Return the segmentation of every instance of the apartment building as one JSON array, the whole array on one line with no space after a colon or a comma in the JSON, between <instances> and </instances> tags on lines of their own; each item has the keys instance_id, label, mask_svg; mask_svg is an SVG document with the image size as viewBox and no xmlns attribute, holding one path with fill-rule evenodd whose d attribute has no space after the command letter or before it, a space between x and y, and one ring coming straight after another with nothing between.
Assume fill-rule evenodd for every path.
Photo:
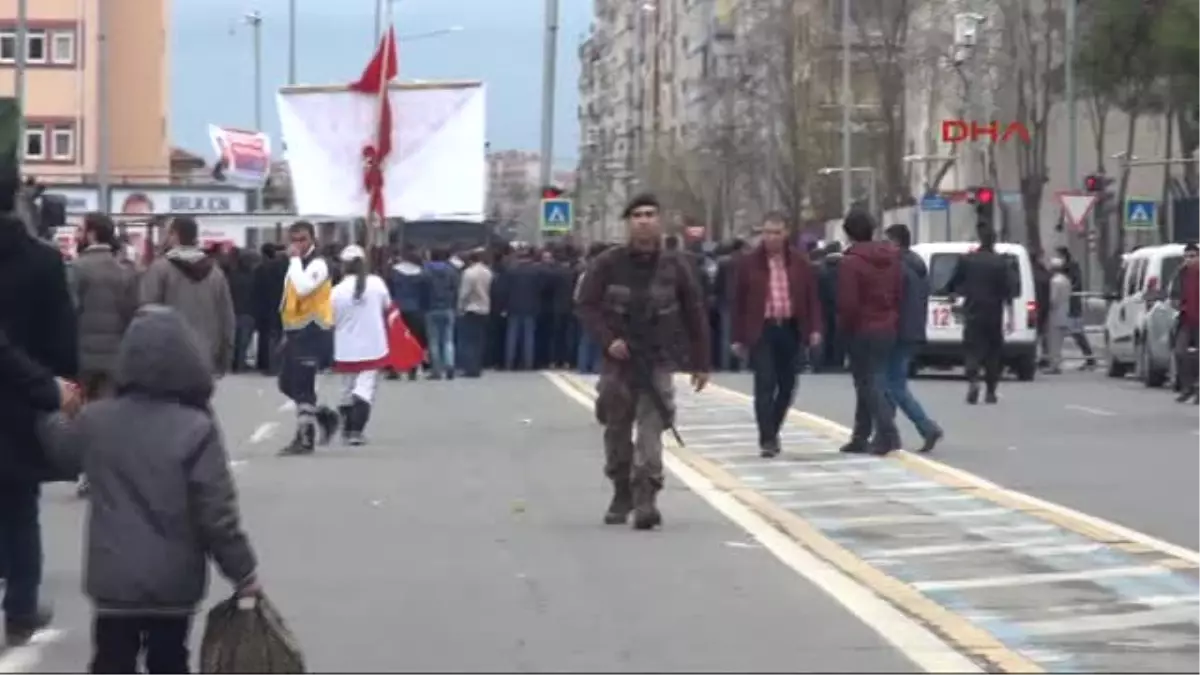
<instances>
[{"instance_id":1,"label":"apartment building","mask_svg":"<svg viewBox=\"0 0 1200 675\"><path fill-rule=\"evenodd\" d=\"M46 183L94 184L98 169L99 138L105 133L110 139L109 172L115 182L150 184L169 181L171 150L168 137L168 60L169 2L163 0L28 0L26 44L17 44L17 0L0 0L0 95L14 96L17 53L23 48L26 62L25 103L24 170ZM107 129L100 129L100 64L99 53L101 17L107 29Z\"/></svg>"},{"instance_id":2,"label":"apartment building","mask_svg":"<svg viewBox=\"0 0 1200 675\"><path fill-rule=\"evenodd\" d=\"M581 61L580 96L582 222L599 236L619 235L620 225L614 221L625 198L639 187L687 186L671 200L685 203L677 225L718 223L721 230L746 229L767 208L782 208L776 188L782 171L790 170L780 143L786 97L803 103L808 135L821 136L817 143L836 165L841 131L840 0L658 0L643 2L594 0L594 22L579 51ZM903 115L902 106L885 113L877 73L867 55L878 58L878 32L867 26L852 32L853 156L855 196L866 202L877 163L882 122L892 115ZM819 177L813 165L812 176L804 176L804 192L830 196L828 207L841 210L837 178ZM784 43L795 51L794 91L778 91ZM899 150L890 159L898 163Z\"/></svg>"}]
</instances>

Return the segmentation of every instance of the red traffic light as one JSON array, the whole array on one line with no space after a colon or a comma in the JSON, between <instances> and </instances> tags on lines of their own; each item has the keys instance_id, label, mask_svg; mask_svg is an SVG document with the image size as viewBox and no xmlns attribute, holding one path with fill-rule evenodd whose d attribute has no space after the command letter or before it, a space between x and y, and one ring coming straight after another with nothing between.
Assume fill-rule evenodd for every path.
<instances>
[{"instance_id":1,"label":"red traffic light","mask_svg":"<svg viewBox=\"0 0 1200 675\"><path fill-rule=\"evenodd\" d=\"M994 197L994 191L989 188L979 188L976 193L976 199L978 204L982 204L984 205L993 203Z\"/></svg>"},{"instance_id":2,"label":"red traffic light","mask_svg":"<svg viewBox=\"0 0 1200 675\"><path fill-rule=\"evenodd\" d=\"M1105 190L1109 181L1102 175L1093 174L1085 177L1084 182L1084 187L1087 192L1101 192Z\"/></svg>"},{"instance_id":3,"label":"red traffic light","mask_svg":"<svg viewBox=\"0 0 1200 675\"><path fill-rule=\"evenodd\" d=\"M542 189L542 199L555 199L559 198L564 194L562 189L552 186L547 186Z\"/></svg>"}]
</instances>

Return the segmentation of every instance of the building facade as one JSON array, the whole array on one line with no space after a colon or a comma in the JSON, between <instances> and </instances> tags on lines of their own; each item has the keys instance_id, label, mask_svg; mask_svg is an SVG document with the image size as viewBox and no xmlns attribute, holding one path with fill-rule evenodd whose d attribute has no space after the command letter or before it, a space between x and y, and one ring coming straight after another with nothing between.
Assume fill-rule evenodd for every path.
<instances>
[{"instance_id":1,"label":"building facade","mask_svg":"<svg viewBox=\"0 0 1200 675\"><path fill-rule=\"evenodd\" d=\"M99 138L109 135L109 174L114 182L160 184L170 180L171 150L168 135L168 66L169 4L164 0L31 0L28 4L25 45L17 44L17 0L0 0L0 96L15 94L17 50L24 49L26 59L25 100L24 171L46 183L94 183L99 169ZM102 69L99 57L100 25L106 26L107 63ZM107 85L107 128L100 129L101 87ZM106 83L101 82L102 71L106 71Z\"/></svg>"}]
</instances>

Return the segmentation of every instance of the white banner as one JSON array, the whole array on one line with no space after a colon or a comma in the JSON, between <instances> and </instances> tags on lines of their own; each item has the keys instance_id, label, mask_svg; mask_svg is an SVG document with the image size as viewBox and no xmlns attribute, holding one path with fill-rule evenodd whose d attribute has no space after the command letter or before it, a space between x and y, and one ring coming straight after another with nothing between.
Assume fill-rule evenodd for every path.
<instances>
[{"instance_id":1,"label":"white banner","mask_svg":"<svg viewBox=\"0 0 1200 675\"><path fill-rule=\"evenodd\" d=\"M269 136L265 133L224 128L209 124L209 133L218 161L224 161L223 175L226 183L248 188L258 188L263 186L269 176L271 151Z\"/></svg>"},{"instance_id":2,"label":"white banner","mask_svg":"<svg viewBox=\"0 0 1200 675\"><path fill-rule=\"evenodd\" d=\"M389 93L393 119L392 152L386 164L384 196L387 215L411 220L440 219L480 222L484 219L486 182L485 91L483 86L394 85ZM281 92L277 97L283 139L298 213L336 217L365 217L369 199L363 186L363 145L371 143L377 128L377 98L349 91L302 90Z\"/></svg>"}]
</instances>

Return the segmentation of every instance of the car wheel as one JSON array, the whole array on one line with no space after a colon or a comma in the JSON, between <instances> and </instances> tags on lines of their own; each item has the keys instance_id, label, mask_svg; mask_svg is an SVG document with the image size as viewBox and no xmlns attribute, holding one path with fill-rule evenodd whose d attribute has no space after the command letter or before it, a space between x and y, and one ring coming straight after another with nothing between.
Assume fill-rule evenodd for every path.
<instances>
[{"instance_id":1,"label":"car wheel","mask_svg":"<svg viewBox=\"0 0 1200 675\"><path fill-rule=\"evenodd\" d=\"M1129 365L1121 362L1116 359L1112 352L1111 345L1111 340L1109 335L1106 331L1105 336L1105 346L1107 358L1107 376L1113 378L1123 378L1129 373Z\"/></svg>"},{"instance_id":2,"label":"car wheel","mask_svg":"<svg viewBox=\"0 0 1200 675\"><path fill-rule=\"evenodd\" d=\"M1013 364L1013 370L1018 380L1026 382L1035 380L1037 370L1037 360L1035 354L1028 354L1017 358Z\"/></svg>"}]
</instances>

